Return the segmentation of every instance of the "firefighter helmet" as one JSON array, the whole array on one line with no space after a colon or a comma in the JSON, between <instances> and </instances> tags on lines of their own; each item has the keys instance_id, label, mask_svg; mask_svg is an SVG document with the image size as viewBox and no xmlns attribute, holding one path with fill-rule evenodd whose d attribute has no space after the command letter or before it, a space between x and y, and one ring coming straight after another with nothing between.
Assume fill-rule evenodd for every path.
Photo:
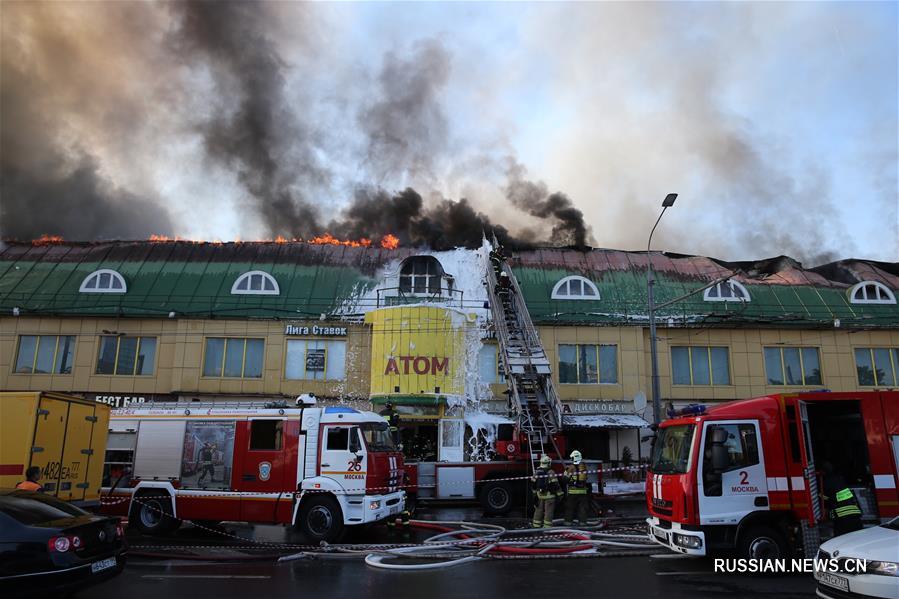
<instances>
[{"instance_id":1,"label":"firefighter helmet","mask_svg":"<svg viewBox=\"0 0 899 599\"><path fill-rule=\"evenodd\" d=\"M549 467L551 464L551 459L547 454L546 456L545 454L541 456L539 464L540 464L540 467Z\"/></svg>"},{"instance_id":2,"label":"firefighter helmet","mask_svg":"<svg viewBox=\"0 0 899 599\"><path fill-rule=\"evenodd\" d=\"M571 460L572 459L573 464L580 464L582 460L582 455L580 451L576 450L574 450L570 455Z\"/></svg>"}]
</instances>

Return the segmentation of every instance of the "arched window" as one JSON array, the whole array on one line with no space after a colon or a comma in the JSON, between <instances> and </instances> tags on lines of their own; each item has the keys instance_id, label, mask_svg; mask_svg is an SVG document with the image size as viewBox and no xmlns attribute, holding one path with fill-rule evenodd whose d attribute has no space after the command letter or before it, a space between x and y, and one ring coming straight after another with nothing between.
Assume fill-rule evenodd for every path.
<instances>
[{"instance_id":1,"label":"arched window","mask_svg":"<svg viewBox=\"0 0 899 599\"><path fill-rule=\"evenodd\" d=\"M278 283L270 274L260 271L250 271L240 275L232 285L231 294L277 295L279 295L280 291Z\"/></svg>"},{"instance_id":2,"label":"arched window","mask_svg":"<svg viewBox=\"0 0 899 599\"><path fill-rule=\"evenodd\" d=\"M751 300L748 290L740 283L732 280L728 280L719 283L705 290L703 298L706 301L740 301L747 302Z\"/></svg>"},{"instance_id":3,"label":"arched window","mask_svg":"<svg viewBox=\"0 0 899 599\"><path fill-rule=\"evenodd\" d=\"M400 293L416 295L436 295L441 293L441 283L444 276L444 271L439 261L431 256L412 256L404 261L400 269L399 288Z\"/></svg>"},{"instance_id":4,"label":"arched window","mask_svg":"<svg viewBox=\"0 0 899 599\"><path fill-rule=\"evenodd\" d=\"M577 300L600 300L600 295L598 289L592 282L585 278L580 276L569 276L560 280L554 287L551 295L551 299Z\"/></svg>"},{"instance_id":5,"label":"arched window","mask_svg":"<svg viewBox=\"0 0 899 599\"><path fill-rule=\"evenodd\" d=\"M110 269L100 269L88 275L82 282L79 291L83 293L127 293L127 285L122 275L115 271Z\"/></svg>"},{"instance_id":6,"label":"arched window","mask_svg":"<svg viewBox=\"0 0 899 599\"><path fill-rule=\"evenodd\" d=\"M896 304L896 298L893 291L880 282L872 281L864 281L852 287L850 291L850 302L854 304Z\"/></svg>"}]
</instances>

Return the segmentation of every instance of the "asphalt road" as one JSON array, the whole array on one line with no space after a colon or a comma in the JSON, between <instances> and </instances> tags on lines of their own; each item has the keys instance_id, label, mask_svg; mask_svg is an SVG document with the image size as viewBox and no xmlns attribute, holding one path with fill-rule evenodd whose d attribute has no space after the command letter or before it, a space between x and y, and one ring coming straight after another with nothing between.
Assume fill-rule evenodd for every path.
<instances>
[{"instance_id":1,"label":"asphalt road","mask_svg":"<svg viewBox=\"0 0 899 599\"><path fill-rule=\"evenodd\" d=\"M711 573L711 563L692 560L664 560L630 557L626 558L567 559L509 561L488 560L436 571L413 573L376 570L359 561L307 560L278 564L272 562L214 563L187 563L174 560L157 561L133 560L123 574L113 580L79 593L77 597L105 599L119 597L157 599L161 597L228 598L264 597L268 599L305 597L362 598L409 598L542 597L688 598L814 597L814 584L810 575L772 576L743 576Z\"/></svg>"},{"instance_id":2,"label":"asphalt road","mask_svg":"<svg viewBox=\"0 0 899 599\"><path fill-rule=\"evenodd\" d=\"M129 534L133 554L125 571L117 578L76 594L83 599L126 596L130 599L173 597L207 598L262 597L273 599L281 597L386 598L392 599L413 598L538 597L542 599L590 597L638 598L653 597L726 597L730 599L774 597L815 597L812 575L741 575L713 573L711 561L679 558L621 557L509 560L489 559L445 569L422 572L393 572L371 568L357 558L303 559L279 564L270 548L253 550L254 542L300 543L304 541L282 526L225 525L218 533L185 526L169 539L152 539ZM417 530L405 536L377 527L356 534L348 540L354 543L415 543L435 533ZM444 509L420 512L416 518L427 520L476 520L480 515L473 509ZM522 522L492 519L488 521L509 526ZM638 507L621 512L640 511Z\"/></svg>"}]
</instances>

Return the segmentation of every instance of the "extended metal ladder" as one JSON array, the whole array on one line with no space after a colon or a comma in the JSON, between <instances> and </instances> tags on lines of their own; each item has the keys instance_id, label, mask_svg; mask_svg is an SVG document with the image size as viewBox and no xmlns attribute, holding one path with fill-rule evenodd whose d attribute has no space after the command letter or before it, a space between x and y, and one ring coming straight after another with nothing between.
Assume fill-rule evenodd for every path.
<instances>
[{"instance_id":1,"label":"extended metal ladder","mask_svg":"<svg viewBox=\"0 0 899 599\"><path fill-rule=\"evenodd\" d=\"M544 445L547 441L555 447L554 435L562 428L562 406L551 377L550 365L528 311L517 280L501 253L494 248L487 266L487 291L501 358L508 386L510 412L517 418L519 430L525 433L528 437L532 458L538 459L544 452Z\"/></svg>"}]
</instances>

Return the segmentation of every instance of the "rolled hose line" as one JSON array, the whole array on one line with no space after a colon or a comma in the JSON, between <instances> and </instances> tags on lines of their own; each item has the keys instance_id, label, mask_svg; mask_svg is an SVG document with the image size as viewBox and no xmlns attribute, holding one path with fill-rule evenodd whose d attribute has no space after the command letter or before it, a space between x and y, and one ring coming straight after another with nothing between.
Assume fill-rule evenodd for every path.
<instances>
[{"instance_id":1,"label":"rolled hose line","mask_svg":"<svg viewBox=\"0 0 899 599\"><path fill-rule=\"evenodd\" d=\"M650 547L646 539L628 535L634 541L612 540L617 535L569 528L537 528L508 530L498 525L445 521L434 522L412 521L411 525L421 528L443 531L423 541L422 545L370 552L360 551L366 564L372 567L396 571L418 571L448 568L485 559L494 556L536 557L567 556L575 557L600 556L600 547L611 547L644 550ZM549 541L544 539L524 540L502 540L504 536L535 534L547 534L567 540ZM436 559L443 560L412 564L389 561L403 558ZM452 556L455 551L460 553L459 557ZM470 547L482 543L484 547ZM451 526L461 527L454 530Z\"/></svg>"}]
</instances>

